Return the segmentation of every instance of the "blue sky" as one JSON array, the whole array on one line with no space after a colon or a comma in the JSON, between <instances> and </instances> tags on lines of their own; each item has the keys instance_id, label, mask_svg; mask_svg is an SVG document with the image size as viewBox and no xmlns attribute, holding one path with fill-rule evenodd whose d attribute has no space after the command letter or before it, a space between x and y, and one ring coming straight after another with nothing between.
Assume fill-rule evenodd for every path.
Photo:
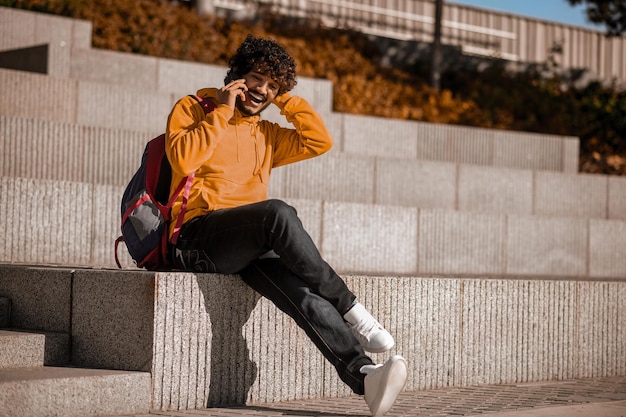
<instances>
[{"instance_id":1,"label":"blue sky","mask_svg":"<svg viewBox=\"0 0 626 417\"><path fill-rule=\"evenodd\" d=\"M521 15L585 27L597 30L603 30L603 26L593 25L586 21L583 7L572 7L567 0L448 0L447 3L463 4Z\"/></svg>"}]
</instances>

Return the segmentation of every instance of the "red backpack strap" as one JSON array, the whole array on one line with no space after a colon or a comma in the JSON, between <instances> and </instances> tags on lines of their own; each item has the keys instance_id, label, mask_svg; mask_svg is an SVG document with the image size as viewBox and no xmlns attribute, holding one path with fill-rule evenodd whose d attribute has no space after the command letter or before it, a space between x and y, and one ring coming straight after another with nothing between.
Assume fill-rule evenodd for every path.
<instances>
[{"instance_id":1,"label":"red backpack strap","mask_svg":"<svg viewBox=\"0 0 626 417\"><path fill-rule=\"evenodd\" d=\"M175 192L173 193L172 197L167 206L169 210L183 188L183 199L171 240L172 245L176 244L183 223L184 215L186 210L191 189L195 175L195 172L194 172L181 181ZM206 114L212 112L217 106L210 100L206 100L199 96L195 95L189 95L192 97L200 104Z\"/></svg>"},{"instance_id":2,"label":"red backpack strap","mask_svg":"<svg viewBox=\"0 0 626 417\"><path fill-rule=\"evenodd\" d=\"M177 241L183 222L184 216L187 206L191 188L192 186L195 173L191 173L187 178L184 184L183 195L183 199L174 230L170 241L172 245L176 245ZM169 208L171 207L168 202Z\"/></svg>"},{"instance_id":3,"label":"red backpack strap","mask_svg":"<svg viewBox=\"0 0 626 417\"><path fill-rule=\"evenodd\" d=\"M115 260L117 265L119 269L122 269L122 266L119 259L118 252L119 243L124 242L124 240L123 236L120 236L116 239L114 247L115 255Z\"/></svg>"},{"instance_id":4,"label":"red backpack strap","mask_svg":"<svg viewBox=\"0 0 626 417\"><path fill-rule=\"evenodd\" d=\"M215 103L211 100L209 99L205 99L199 96L195 95L189 95L192 97L200 104L206 114L207 114L213 111L216 107Z\"/></svg>"}]
</instances>

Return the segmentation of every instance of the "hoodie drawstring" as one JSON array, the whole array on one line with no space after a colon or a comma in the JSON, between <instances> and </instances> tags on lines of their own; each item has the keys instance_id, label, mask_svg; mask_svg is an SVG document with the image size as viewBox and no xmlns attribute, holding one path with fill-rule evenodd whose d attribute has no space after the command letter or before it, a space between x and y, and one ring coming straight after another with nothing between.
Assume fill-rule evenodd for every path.
<instances>
[{"instance_id":1,"label":"hoodie drawstring","mask_svg":"<svg viewBox=\"0 0 626 417\"><path fill-rule=\"evenodd\" d=\"M259 175L262 183L266 182L262 174L262 163L261 156L259 151L257 135L258 127L258 122L250 122L250 134L254 141L255 163L253 175ZM240 119L241 117L237 111L234 115L234 120L236 140L236 144L237 162L241 162L240 153L240 142L239 131Z\"/></svg>"},{"instance_id":2,"label":"hoodie drawstring","mask_svg":"<svg viewBox=\"0 0 626 417\"><path fill-rule=\"evenodd\" d=\"M255 168L253 172L254 175L259 175L261 176L261 180L263 183L263 179L261 173L261 161L259 153L258 145L257 140L257 125L258 124L254 123L251 126L251 132L250 132L254 140L255 152Z\"/></svg>"},{"instance_id":3,"label":"hoodie drawstring","mask_svg":"<svg viewBox=\"0 0 626 417\"><path fill-rule=\"evenodd\" d=\"M239 144L238 125L238 116L236 112L234 116L235 118L235 124L236 142L236 146L237 162L240 162L240 153Z\"/></svg>"}]
</instances>

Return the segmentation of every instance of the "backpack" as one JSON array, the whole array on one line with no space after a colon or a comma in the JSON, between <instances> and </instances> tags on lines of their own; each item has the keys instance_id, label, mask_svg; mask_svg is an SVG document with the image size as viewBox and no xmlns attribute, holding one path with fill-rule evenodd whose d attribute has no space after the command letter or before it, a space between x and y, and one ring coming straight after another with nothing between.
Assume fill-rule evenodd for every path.
<instances>
[{"instance_id":1,"label":"backpack","mask_svg":"<svg viewBox=\"0 0 626 417\"><path fill-rule=\"evenodd\" d=\"M164 270L171 269L173 265L168 254L169 248L169 226L172 206L182 191L183 201L171 241L172 246L176 244L182 223L195 173L189 175L181 180L170 197L171 167L165 152L165 133L148 142L144 151L140 166L128 184L123 194L121 204L121 236L115 240L115 259L117 267L122 268L118 257L118 247L121 242L125 243L128 251L138 267L150 270ZM193 95L207 115L216 107L213 102Z\"/></svg>"}]
</instances>

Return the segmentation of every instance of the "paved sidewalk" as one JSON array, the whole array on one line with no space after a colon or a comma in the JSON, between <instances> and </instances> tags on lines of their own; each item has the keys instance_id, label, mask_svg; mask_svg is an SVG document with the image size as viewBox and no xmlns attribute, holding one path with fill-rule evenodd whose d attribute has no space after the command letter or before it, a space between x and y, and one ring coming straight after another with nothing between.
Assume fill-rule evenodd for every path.
<instances>
[{"instance_id":1,"label":"paved sidewalk","mask_svg":"<svg viewBox=\"0 0 626 417\"><path fill-rule=\"evenodd\" d=\"M624 377L585 379L553 382L543 382L512 385L497 385L404 392L386 417L441 417L445 416L540 417L626 417L626 376ZM330 398L250 405L246 406L213 408L200 410L172 411L158 411L128 417L155 417L159 416L182 417L218 417L275 416L298 417L306 416L339 417L347 416L364 417L369 416L368 408L361 397L353 396L345 398Z\"/></svg>"}]
</instances>

